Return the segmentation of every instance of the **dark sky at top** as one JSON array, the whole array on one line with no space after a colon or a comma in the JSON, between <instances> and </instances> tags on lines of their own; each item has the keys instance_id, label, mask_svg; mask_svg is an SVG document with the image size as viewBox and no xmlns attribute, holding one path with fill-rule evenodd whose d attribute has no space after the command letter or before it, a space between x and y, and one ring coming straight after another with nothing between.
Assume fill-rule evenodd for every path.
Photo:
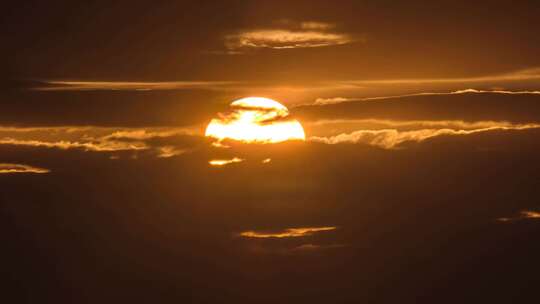
<instances>
[{"instance_id":1,"label":"dark sky at top","mask_svg":"<svg viewBox=\"0 0 540 304\"><path fill-rule=\"evenodd\" d=\"M89 1L21 1L1 5L0 16L0 242L2 302L11 303L534 303L538 296L539 251L535 237L540 231L540 17L540 4L533 1ZM232 101L249 95L278 99L303 126L307 140L268 144L216 141L203 135L211 118L224 117ZM211 166L210 160L231 160L224 166Z\"/></svg>"},{"instance_id":2,"label":"dark sky at top","mask_svg":"<svg viewBox=\"0 0 540 304\"><path fill-rule=\"evenodd\" d=\"M331 1L181 1L157 3L151 2L117 2L113 3L94 1L82 4L65 1L29 1L8 5L2 9L2 60L8 63L7 76L35 78L48 78L128 80L268 80L289 82L313 79L370 79L412 77L443 77L493 74L538 66L539 39L534 30L539 27L539 9L535 1L488 1L472 4L468 1ZM314 21L336 24L335 30L357 37L357 42L332 48L297 49L286 52L269 50L246 56L229 56L217 54L224 50L223 36L245 30L279 27L279 22L287 20L295 22Z\"/></svg>"}]
</instances>

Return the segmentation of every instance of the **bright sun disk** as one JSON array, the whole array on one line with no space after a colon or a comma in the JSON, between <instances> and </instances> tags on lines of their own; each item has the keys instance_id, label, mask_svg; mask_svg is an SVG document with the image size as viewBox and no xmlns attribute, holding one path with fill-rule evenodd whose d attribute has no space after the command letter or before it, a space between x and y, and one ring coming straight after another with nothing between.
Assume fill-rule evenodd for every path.
<instances>
[{"instance_id":1,"label":"bright sun disk","mask_svg":"<svg viewBox=\"0 0 540 304\"><path fill-rule=\"evenodd\" d=\"M305 140L305 134L302 126L297 120L290 118L288 109L283 105L276 101L271 99L259 97L248 97L234 101L231 105L232 111L224 114L220 113L219 117L212 120L207 127L205 135L219 140L230 139L251 143L276 143L291 140Z\"/></svg>"}]
</instances>

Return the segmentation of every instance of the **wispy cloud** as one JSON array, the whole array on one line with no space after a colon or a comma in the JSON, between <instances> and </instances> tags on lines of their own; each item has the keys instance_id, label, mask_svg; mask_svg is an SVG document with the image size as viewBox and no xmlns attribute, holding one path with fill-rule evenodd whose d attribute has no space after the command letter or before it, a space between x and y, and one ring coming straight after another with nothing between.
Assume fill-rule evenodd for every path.
<instances>
[{"instance_id":1,"label":"wispy cloud","mask_svg":"<svg viewBox=\"0 0 540 304\"><path fill-rule=\"evenodd\" d=\"M481 94L485 93L498 94L521 95L540 95L540 91L519 91L497 90L489 90L467 89L463 89L465 90L460 90L448 92L424 92L409 94L397 95L361 98L341 97L317 98L314 102L310 103L300 104L296 106L312 105L319 106L343 103L345 102L364 101L371 101L391 99L408 97L421 96L428 96L451 95L457 95L474 93Z\"/></svg>"},{"instance_id":2,"label":"wispy cloud","mask_svg":"<svg viewBox=\"0 0 540 304\"><path fill-rule=\"evenodd\" d=\"M540 212L532 211L522 211L521 214L523 218L532 219L540 219Z\"/></svg>"},{"instance_id":3,"label":"wispy cloud","mask_svg":"<svg viewBox=\"0 0 540 304\"><path fill-rule=\"evenodd\" d=\"M347 44L356 41L349 34L332 31L336 26L333 24L323 22L313 21L297 22L288 21L282 22L282 26L273 28L247 30L225 36L225 45L228 50L238 53L246 49L259 49L263 48L272 49L285 49L321 47Z\"/></svg>"},{"instance_id":4,"label":"wispy cloud","mask_svg":"<svg viewBox=\"0 0 540 304\"><path fill-rule=\"evenodd\" d=\"M142 140L154 138L158 138L169 137L179 135L194 135L191 130L184 128L139 128L137 129L124 129L112 132L110 135L103 136L102 138L108 140L130 139L137 140Z\"/></svg>"},{"instance_id":5,"label":"wispy cloud","mask_svg":"<svg viewBox=\"0 0 540 304\"><path fill-rule=\"evenodd\" d=\"M500 127L513 127L518 125L505 121L481 121L469 122L461 120L397 120L375 119L322 119L304 123L308 126L319 126L328 127L338 125L366 125L381 126L384 128L392 127L390 128L437 128L441 129L445 128L454 129L466 129L464 130ZM534 124L530 124L529 126L534 126Z\"/></svg>"},{"instance_id":6,"label":"wispy cloud","mask_svg":"<svg viewBox=\"0 0 540 304\"><path fill-rule=\"evenodd\" d=\"M391 149L396 147L405 142L420 142L434 137L446 135L467 135L477 133L500 130L523 130L527 129L540 128L540 124L521 124L523 125L501 126L495 126L469 130L439 129L426 129L407 131L401 131L394 129L370 130L360 130L349 133L343 133L335 136L323 137L314 136L309 138L309 141L329 144L352 143L360 143L379 147L387 149Z\"/></svg>"},{"instance_id":7,"label":"wispy cloud","mask_svg":"<svg viewBox=\"0 0 540 304\"><path fill-rule=\"evenodd\" d=\"M273 82L261 80L225 81L158 81L145 82L137 81L101 81L79 80L40 80L37 85L33 85L29 87L30 90L43 91L148 91L181 90L199 90L237 92L240 91L257 91L280 92L286 91L293 92L301 92L307 90L318 90L333 89L336 85L332 83L320 82L299 85L283 84L277 84Z\"/></svg>"},{"instance_id":8,"label":"wispy cloud","mask_svg":"<svg viewBox=\"0 0 540 304\"><path fill-rule=\"evenodd\" d=\"M282 49L307 48L320 47L346 44L352 42L352 38L345 34L335 33L329 33L310 30L310 31L271 30L270 30L255 30L244 32L226 37L226 48L233 50L245 48L259 48Z\"/></svg>"},{"instance_id":9,"label":"wispy cloud","mask_svg":"<svg viewBox=\"0 0 540 304\"><path fill-rule=\"evenodd\" d=\"M350 101L356 100L358 99L354 99L342 97L333 97L331 98L318 98L314 101L313 105L322 105L335 104Z\"/></svg>"},{"instance_id":10,"label":"wispy cloud","mask_svg":"<svg viewBox=\"0 0 540 304\"><path fill-rule=\"evenodd\" d=\"M231 159L218 159L210 160L208 163L212 166L218 166L218 167L241 162L245 160L235 157Z\"/></svg>"},{"instance_id":11,"label":"wispy cloud","mask_svg":"<svg viewBox=\"0 0 540 304\"><path fill-rule=\"evenodd\" d=\"M180 155L186 152L186 150L177 148L178 147L172 146L161 146L163 147L158 147L157 150L158 151L157 156L160 158L169 158L171 157Z\"/></svg>"},{"instance_id":12,"label":"wispy cloud","mask_svg":"<svg viewBox=\"0 0 540 304\"><path fill-rule=\"evenodd\" d=\"M464 89L466 90L461 90L453 92L451 92L455 94L472 93L497 93L501 94L520 95L525 94L540 95L540 91L518 91L498 90L486 90L468 89Z\"/></svg>"},{"instance_id":13,"label":"wispy cloud","mask_svg":"<svg viewBox=\"0 0 540 304\"><path fill-rule=\"evenodd\" d=\"M390 79L370 80L320 80L296 85L286 84L278 84L262 80L258 81L249 80L241 81L154 81L147 82L137 81L111 81L63 80L42 80L29 89L44 91L91 91L108 90L131 91L172 90L246 91L260 90L271 92L281 92L285 91L296 92L315 91L319 92L352 91L368 88L379 85L417 84L457 84L461 83L481 86L487 84L534 80L540 79L540 68L529 69L500 74L475 77L451 78ZM349 35L312 31L271 30L256 30L228 36L228 51L242 53L242 50L266 48L277 49L284 49L308 47L319 47L333 45L345 44L355 41ZM489 90L466 89L452 92L441 93L431 92L401 95L363 98L345 97L321 97L310 103L303 103L298 105L314 104L319 105L330 104L349 101L382 99L423 95L439 95L473 93L532 94L540 94L540 91L523 91Z\"/></svg>"},{"instance_id":14,"label":"wispy cloud","mask_svg":"<svg viewBox=\"0 0 540 304\"><path fill-rule=\"evenodd\" d=\"M524 210L520 212L518 216L512 217L506 217L498 218L497 221L502 222L509 222L518 220L529 219L540 219L540 212L536 211L528 210Z\"/></svg>"},{"instance_id":15,"label":"wispy cloud","mask_svg":"<svg viewBox=\"0 0 540 304\"><path fill-rule=\"evenodd\" d=\"M388 85L411 84L444 84L467 83L482 83L491 82L514 81L535 80L540 79L540 70L539 66L534 68L527 69L506 73L482 76L446 78L415 78L393 79L365 80L352 80L340 81L337 83L344 85L356 86L377 85Z\"/></svg>"},{"instance_id":16,"label":"wispy cloud","mask_svg":"<svg viewBox=\"0 0 540 304\"><path fill-rule=\"evenodd\" d=\"M336 25L331 23L322 22L314 21L305 21L300 23L300 27L303 29L310 30L328 30L336 27Z\"/></svg>"},{"instance_id":17,"label":"wispy cloud","mask_svg":"<svg viewBox=\"0 0 540 304\"><path fill-rule=\"evenodd\" d=\"M281 231L275 232L248 231L240 233L240 236L248 238L282 238L301 237L313 235L315 233L325 231L329 231L337 229L337 227L331 226L327 226L325 227L311 227L293 228L289 228Z\"/></svg>"},{"instance_id":18,"label":"wispy cloud","mask_svg":"<svg viewBox=\"0 0 540 304\"><path fill-rule=\"evenodd\" d=\"M0 164L0 174L6 174L25 173L42 174L47 173L51 172L49 171L51 170L38 167L31 166L23 164L1 163Z\"/></svg>"},{"instance_id":19,"label":"wispy cloud","mask_svg":"<svg viewBox=\"0 0 540 304\"><path fill-rule=\"evenodd\" d=\"M10 138L2 138L0 141L0 145L7 145L26 146L50 148L67 149L82 149L86 151L106 152L132 150L144 150L149 148L144 142L129 142L107 141L89 142L67 141L60 141L52 142L36 140L29 140Z\"/></svg>"},{"instance_id":20,"label":"wispy cloud","mask_svg":"<svg viewBox=\"0 0 540 304\"><path fill-rule=\"evenodd\" d=\"M0 127L0 145L27 146L27 147L48 148L67 150L72 149L95 152L111 152L151 150L159 157L165 158L179 155L188 151L189 147L179 145L178 141L186 137L194 139L196 135L191 130L184 128L123 128L125 129L83 126L82 127L64 126L66 127L45 127L41 128L37 127L28 128L6 127Z\"/></svg>"}]
</instances>

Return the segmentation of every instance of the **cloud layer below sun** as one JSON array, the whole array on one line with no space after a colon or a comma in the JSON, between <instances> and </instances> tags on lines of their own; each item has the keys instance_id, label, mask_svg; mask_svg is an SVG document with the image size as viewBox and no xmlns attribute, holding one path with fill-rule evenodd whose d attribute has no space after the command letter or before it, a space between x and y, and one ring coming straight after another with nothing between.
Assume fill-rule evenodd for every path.
<instances>
[{"instance_id":1,"label":"cloud layer below sun","mask_svg":"<svg viewBox=\"0 0 540 304\"><path fill-rule=\"evenodd\" d=\"M443 136L448 136L467 135L492 131L505 130L523 130L540 128L540 124L509 125L504 123L497 125L496 123L491 126L482 128L465 130L461 129L439 128L441 129L423 129L407 131L401 131L394 129L368 130L359 130L349 133L344 133L327 137L313 136L309 138L309 141L318 142L328 144L355 143L360 143L387 149L392 149L406 142L421 142L434 137Z\"/></svg>"},{"instance_id":2,"label":"cloud layer below sun","mask_svg":"<svg viewBox=\"0 0 540 304\"><path fill-rule=\"evenodd\" d=\"M22 164L2 163L0 163L0 174L18 174L22 173L41 174L48 173L51 171L50 170L43 168Z\"/></svg>"},{"instance_id":3,"label":"cloud layer below sun","mask_svg":"<svg viewBox=\"0 0 540 304\"><path fill-rule=\"evenodd\" d=\"M69 150L75 149L83 151L112 153L117 152L129 152L146 151L163 158L179 155L196 145L197 140L191 135L193 131L183 128L110 128L90 126L68 126L64 127L32 127L28 128L8 127L0 127L0 145Z\"/></svg>"}]
</instances>

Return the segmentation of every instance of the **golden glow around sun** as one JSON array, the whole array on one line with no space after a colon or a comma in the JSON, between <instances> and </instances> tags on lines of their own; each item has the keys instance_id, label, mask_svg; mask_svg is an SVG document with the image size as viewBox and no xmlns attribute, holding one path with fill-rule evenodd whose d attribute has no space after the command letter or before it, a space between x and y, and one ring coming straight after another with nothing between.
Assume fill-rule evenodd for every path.
<instances>
[{"instance_id":1,"label":"golden glow around sun","mask_svg":"<svg viewBox=\"0 0 540 304\"><path fill-rule=\"evenodd\" d=\"M289 117L289 112L287 108L278 102L271 99L259 97L249 97L234 101L231 105L232 110L228 113L220 113L219 117L212 120L207 127L205 135L219 140L230 139L251 143L275 143L290 140L305 140L305 134L302 126L298 121Z\"/></svg>"}]
</instances>

